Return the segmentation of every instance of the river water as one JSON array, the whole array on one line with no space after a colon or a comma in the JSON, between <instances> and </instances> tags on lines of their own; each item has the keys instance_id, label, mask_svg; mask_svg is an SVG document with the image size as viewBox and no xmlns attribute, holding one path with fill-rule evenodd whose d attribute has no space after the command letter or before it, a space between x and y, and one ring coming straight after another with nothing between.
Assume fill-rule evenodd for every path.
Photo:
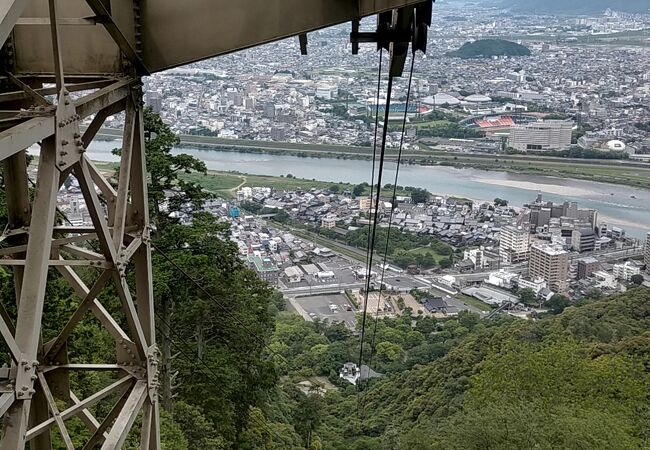
<instances>
[{"instance_id":1,"label":"river water","mask_svg":"<svg viewBox=\"0 0 650 450\"><path fill-rule=\"evenodd\" d=\"M534 199L539 191L546 199L558 202L577 201L581 207L598 209L600 222L623 227L628 235L642 239L650 229L650 190L596 182L540 176L534 176L473 169L458 169L440 166L401 165L398 185L425 188L432 193L451 195L473 199L490 201L497 197L507 199L512 206L520 206ZM371 161L322 158L304 158L295 156L231 152L185 147L172 150L176 153L186 153L204 160L208 169L276 176L291 174L299 178L314 179L324 181L358 183L369 182L371 171ZM120 141L93 141L88 152L91 159L99 161L118 161L117 157L111 154L112 149L120 146ZM393 183L396 163L386 162L382 184Z\"/></svg>"}]
</instances>

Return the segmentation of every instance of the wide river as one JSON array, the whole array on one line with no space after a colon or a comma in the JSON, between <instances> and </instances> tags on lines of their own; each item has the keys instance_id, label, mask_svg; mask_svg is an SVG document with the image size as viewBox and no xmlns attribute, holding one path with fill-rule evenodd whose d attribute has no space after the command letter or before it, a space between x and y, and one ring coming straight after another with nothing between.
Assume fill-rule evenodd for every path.
<instances>
[{"instance_id":1,"label":"wide river","mask_svg":"<svg viewBox=\"0 0 650 450\"><path fill-rule=\"evenodd\" d=\"M400 169L398 185L426 188L432 193L451 195L478 200L492 200L497 197L506 199L514 206L521 206L526 202L533 201L539 191L545 198L556 202L577 201L581 207L598 209L600 221L623 227L628 235L642 239L650 229L650 190L579 180L515 174L503 172L433 166L403 165ZM299 178L313 179L325 181L358 183L369 182L371 174L371 161L321 158L304 158L295 156L231 152L184 147L172 151L176 153L186 153L206 161L207 169L277 176L291 174ZM120 141L93 141L88 152L91 159L99 161L118 161L117 157L110 152L114 148L120 146ZM396 163L386 162L382 184L393 183Z\"/></svg>"}]
</instances>

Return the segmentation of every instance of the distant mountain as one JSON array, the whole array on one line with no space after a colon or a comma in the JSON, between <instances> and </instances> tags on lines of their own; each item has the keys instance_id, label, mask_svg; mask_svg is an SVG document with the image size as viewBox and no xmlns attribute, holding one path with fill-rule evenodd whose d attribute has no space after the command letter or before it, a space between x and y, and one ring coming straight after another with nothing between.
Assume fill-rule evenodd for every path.
<instances>
[{"instance_id":1,"label":"distant mountain","mask_svg":"<svg viewBox=\"0 0 650 450\"><path fill-rule=\"evenodd\" d=\"M609 8L613 10L635 13L646 11L650 11L650 0L598 0L578 1L556 0L501 0L501 6L510 8L514 11L524 13L567 14L588 14L601 13Z\"/></svg>"},{"instance_id":2,"label":"distant mountain","mask_svg":"<svg viewBox=\"0 0 650 450\"><path fill-rule=\"evenodd\" d=\"M466 43L456 51L448 52L446 56L457 57L464 59L477 58L489 58L495 56L528 56L531 54L530 50L526 47L513 42L499 39L484 39Z\"/></svg>"}]
</instances>

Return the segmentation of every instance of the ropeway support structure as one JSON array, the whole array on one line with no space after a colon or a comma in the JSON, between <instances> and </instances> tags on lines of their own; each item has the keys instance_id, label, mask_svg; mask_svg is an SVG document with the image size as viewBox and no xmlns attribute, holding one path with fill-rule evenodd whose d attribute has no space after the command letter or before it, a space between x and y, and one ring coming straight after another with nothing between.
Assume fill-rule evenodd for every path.
<instances>
[{"instance_id":1,"label":"ropeway support structure","mask_svg":"<svg viewBox=\"0 0 650 450\"><path fill-rule=\"evenodd\" d=\"M306 32L344 22L352 22L353 51L360 42L374 42L390 51L397 71L402 69L409 43L426 46L426 30L431 20L431 0L29 0L0 0L0 147L9 224L0 237L0 264L14 271L15 303L0 305L0 330L8 364L0 369L0 415L4 420L0 446L4 450L51 450L51 431L56 427L68 450L75 448L65 422L77 416L89 430L89 437L80 448L121 449L136 420L141 422L140 449L160 449L158 350L156 345L141 76L291 36L300 36L301 52L307 49ZM120 167L116 186L90 161L85 152L107 117L123 112L124 122ZM86 314L92 314L115 341L115 357L100 364L69 359L69 339ZM55 273L65 279L79 298L79 305L54 337L45 342L42 333L47 281ZM77 178L93 226L66 224L57 212L57 192L70 176ZM112 373L112 382L93 394L80 399L70 388L70 378L75 371L98 371ZM26 149L38 143L40 149L34 187L29 182ZM120 299L120 309L111 311L102 304L101 293L110 284ZM378 13L377 33L358 33L360 18ZM99 402L112 402L107 414L96 418L93 412ZM134 287L126 279L133 273Z\"/></svg>"}]
</instances>

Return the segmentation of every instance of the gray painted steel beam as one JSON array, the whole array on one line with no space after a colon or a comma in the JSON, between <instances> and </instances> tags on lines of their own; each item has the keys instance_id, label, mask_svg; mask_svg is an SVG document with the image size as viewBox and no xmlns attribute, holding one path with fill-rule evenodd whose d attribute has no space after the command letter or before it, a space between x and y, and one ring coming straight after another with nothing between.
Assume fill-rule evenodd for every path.
<instances>
[{"instance_id":1,"label":"gray painted steel beam","mask_svg":"<svg viewBox=\"0 0 650 450\"><path fill-rule=\"evenodd\" d=\"M135 67L140 75L148 75L149 73L148 69L138 55L136 51L117 25L107 10L101 0L85 0L98 17L103 25L111 36L122 52L131 62Z\"/></svg>"},{"instance_id":2,"label":"gray painted steel beam","mask_svg":"<svg viewBox=\"0 0 650 450\"><path fill-rule=\"evenodd\" d=\"M143 381L138 381L135 385L124 405L120 414L113 425L109 434L101 448L103 450L120 450L135 420L145 401L147 393L147 383Z\"/></svg>"},{"instance_id":3,"label":"gray painted steel beam","mask_svg":"<svg viewBox=\"0 0 650 450\"><path fill-rule=\"evenodd\" d=\"M14 26L17 21L29 2L29 0L3 0L0 4L0 47L4 45Z\"/></svg>"},{"instance_id":4,"label":"gray painted steel beam","mask_svg":"<svg viewBox=\"0 0 650 450\"><path fill-rule=\"evenodd\" d=\"M42 146L39 162L39 175L34 202L33 214L30 226L30 237L27 250L27 258L16 325L16 343L23 355L22 360L30 364L37 359L49 258L51 247L51 231L54 224L59 173L55 166L55 144L52 139L47 139ZM25 396L14 403L5 416L5 434L2 440L2 448L22 450L26 447L24 437L31 406L31 396ZM23 391L23 387L27 387L27 391L33 388L33 379L31 383L16 387L17 391Z\"/></svg>"},{"instance_id":5,"label":"gray painted steel beam","mask_svg":"<svg viewBox=\"0 0 650 450\"><path fill-rule=\"evenodd\" d=\"M68 408L60 413L62 419L66 420L76 415L81 411L92 406L113 393L121 393L128 389L132 384L133 377L129 376L126 376L83 400ZM53 426L55 425L55 420L52 417L26 432L25 439L30 440L39 435L47 431Z\"/></svg>"}]
</instances>

